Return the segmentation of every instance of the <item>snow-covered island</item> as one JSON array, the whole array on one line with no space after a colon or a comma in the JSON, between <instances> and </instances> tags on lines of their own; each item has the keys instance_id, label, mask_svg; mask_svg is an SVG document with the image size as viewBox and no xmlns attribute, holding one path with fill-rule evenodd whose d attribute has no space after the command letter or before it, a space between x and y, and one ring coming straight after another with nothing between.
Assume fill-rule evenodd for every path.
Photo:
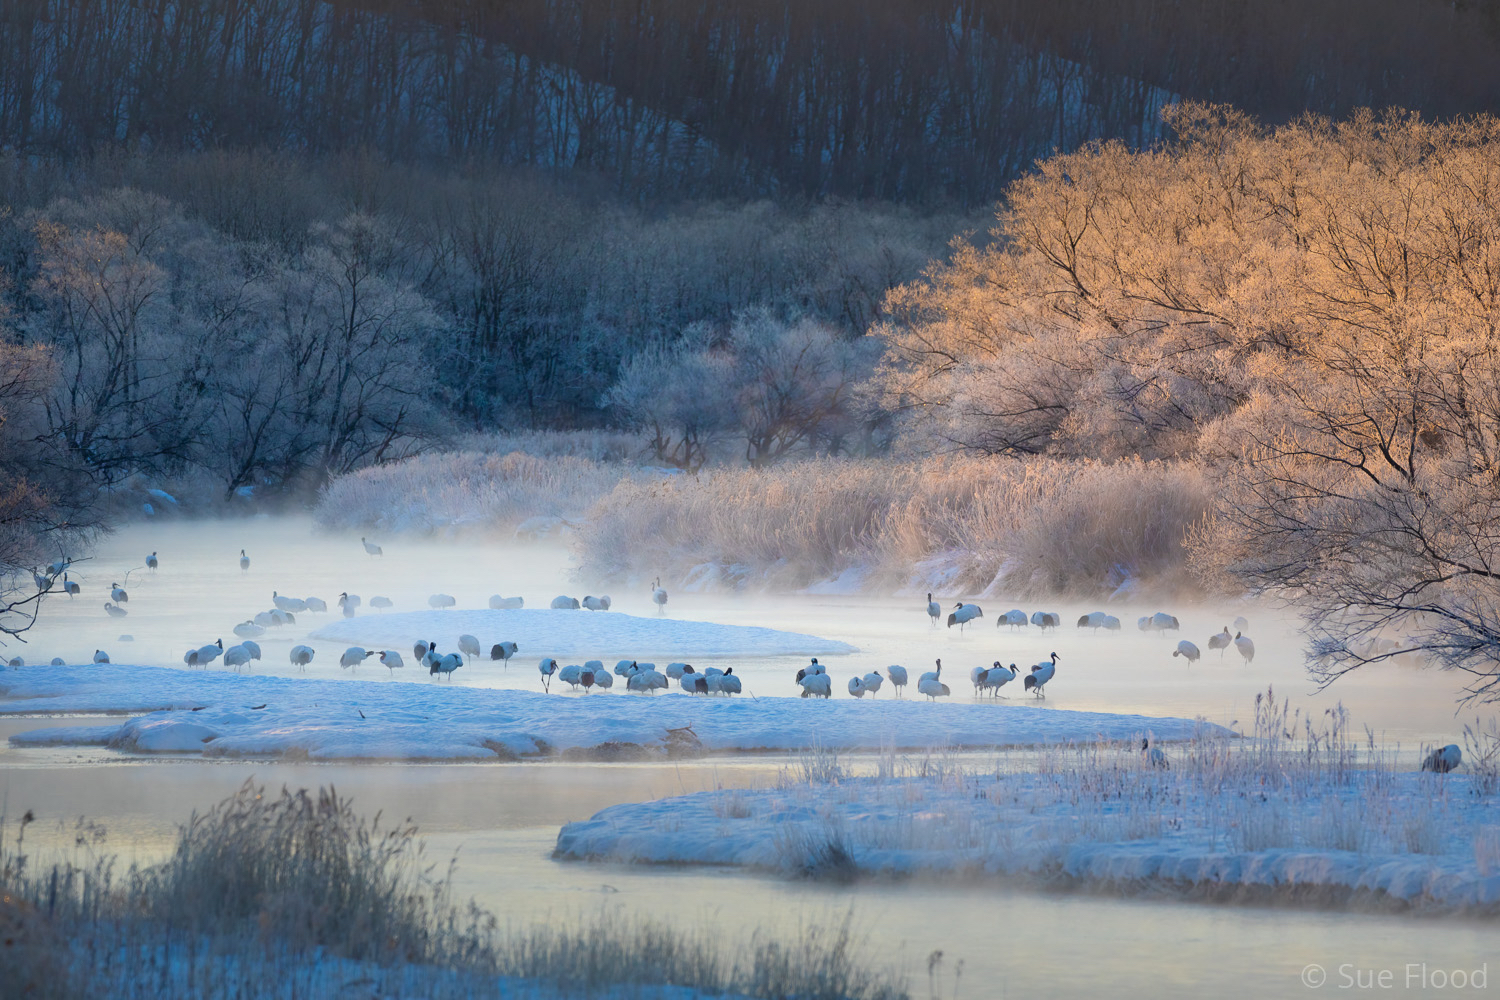
<instances>
[{"instance_id":1,"label":"snow-covered island","mask_svg":"<svg viewBox=\"0 0 1500 1000\"><path fill-rule=\"evenodd\" d=\"M0 672L0 714L97 713L139 714L118 724L55 727L18 734L11 741L25 745L104 745L131 751L251 757L304 756L313 759L506 759L549 756L567 750L663 752L666 745L682 746L670 731L691 728L690 749L711 752L800 750L814 745L842 750L897 748L984 748L1129 738L1183 740L1224 729L1194 720L1058 710L1029 705L935 704L923 701L700 697L676 693L651 696L614 692L575 697L537 692L367 681L328 681L116 664L88 664Z\"/></svg>"},{"instance_id":2,"label":"snow-covered island","mask_svg":"<svg viewBox=\"0 0 1500 1000\"><path fill-rule=\"evenodd\" d=\"M1004 761L984 770L929 760L905 767L893 756L878 777L848 777L830 754L805 761L775 789L714 791L607 808L586 821L566 824L557 838L555 857L578 860L735 866L809 877L928 876L1135 895L1168 893L1217 900L1500 915L1500 801L1480 788L1479 776L1401 772L1389 766L1346 767L1298 754L1211 739L1168 750L1168 767L1152 766L1136 743L1096 744L1042 752L1036 772L1008 772Z\"/></svg>"},{"instance_id":3,"label":"snow-covered island","mask_svg":"<svg viewBox=\"0 0 1500 1000\"><path fill-rule=\"evenodd\" d=\"M546 609L458 609L363 615L334 621L312 632L309 638L372 648L408 649L414 637L434 636L447 644L450 636L468 632L486 642L513 641L533 656L592 657L604 650L630 650L633 657L719 657L739 655L773 656L778 655L819 656L858 652L848 643L806 634L755 626L742 626L664 617L645 617L616 612Z\"/></svg>"}]
</instances>

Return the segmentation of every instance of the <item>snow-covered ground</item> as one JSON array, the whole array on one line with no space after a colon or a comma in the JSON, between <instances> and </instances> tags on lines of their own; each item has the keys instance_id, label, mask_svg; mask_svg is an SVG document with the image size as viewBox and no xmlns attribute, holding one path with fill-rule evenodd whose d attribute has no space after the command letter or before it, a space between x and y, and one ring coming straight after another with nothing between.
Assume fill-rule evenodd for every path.
<instances>
[{"instance_id":1,"label":"snow-covered ground","mask_svg":"<svg viewBox=\"0 0 1500 1000\"><path fill-rule=\"evenodd\" d=\"M572 698L533 692L466 688L436 682L424 685L360 681L321 681L115 664L25 668L0 673L0 714L83 713L147 713L123 723L35 730L12 737L19 744L104 745L142 752L187 752L213 756L306 756L313 759L488 759L618 743L661 745L669 730L690 726L706 751L795 750L815 745L840 749L986 747L1132 738L1148 733L1159 740L1180 740L1225 730L1194 720L1054 710L1035 705L949 704L893 699L840 700L624 694L620 683L612 692Z\"/></svg>"},{"instance_id":2,"label":"snow-covered ground","mask_svg":"<svg viewBox=\"0 0 1500 1000\"><path fill-rule=\"evenodd\" d=\"M1133 893L1173 891L1219 899L1288 900L1339 905L1351 902L1500 913L1500 800L1478 793L1469 776L1367 771L1296 788L1279 786L1275 775L1211 786L1200 774L1148 769L1122 749L1120 768L1081 767L1066 774L943 775L935 778L867 778L801 783L778 789L717 791L612 807L561 829L555 855L572 859L740 866L791 873L978 876Z\"/></svg>"},{"instance_id":3,"label":"snow-covered ground","mask_svg":"<svg viewBox=\"0 0 1500 1000\"><path fill-rule=\"evenodd\" d=\"M311 639L375 648L408 649L417 638L435 638L443 648L451 648L451 636L470 633L480 640L482 650L502 641L515 641L522 652L539 657L607 657L611 666L617 659L684 658L788 655L817 656L857 652L856 648L846 642L769 628L603 612L527 608L512 610L462 609L374 614L333 621L311 633Z\"/></svg>"}]
</instances>

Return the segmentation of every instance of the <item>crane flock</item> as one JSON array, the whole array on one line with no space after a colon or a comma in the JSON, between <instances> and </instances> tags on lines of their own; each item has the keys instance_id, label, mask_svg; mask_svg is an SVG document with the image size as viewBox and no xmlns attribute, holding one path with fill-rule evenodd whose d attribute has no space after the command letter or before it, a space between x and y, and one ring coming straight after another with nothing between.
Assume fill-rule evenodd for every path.
<instances>
[{"instance_id":1,"label":"crane flock","mask_svg":"<svg viewBox=\"0 0 1500 1000\"><path fill-rule=\"evenodd\" d=\"M550 693L553 680L583 694L612 690L618 677L628 692L652 695L676 687L686 694L727 697L743 693L743 680L731 667L701 667L678 661L659 668L652 662L622 657L611 670L599 658L566 664L549 655L538 660L537 670L544 693ZM271 606L232 626L238 642L226 648L222 639L188 649L181 658L188 668L204 669L221 660L226 669L247 670L262 659L260 641L273 630L296 624L298 614L326 614L328 603L314 596L296 597L271 590ZM458 634L453 650L440 650L437 640L416 641L412 651L416 666L441 681L451 681L458 669L486 660L506 668L521 649L516 641L504 638L486 643L473 633ZM1002 699L1008 686L1020 679L1022 691L1036 700L1045 699L1063 658L1056 652L1026 668L994 658L968 669L974 699ZM877 699L888 683L896 699L905 697L910 675L904 665L892 664L851 674L844 686L851 699ZM1247 667L1257 655L1248 620L1240 616L1206 639L1206 650L1224 655L1232 645ZM1061 629L1061 612L1013 608L995 617L996 628L1015 633L1034 628L1044 634ZM73 560L64 558L31 572L41 594L60 591L76 598L84 588L69 575ZM793 678L803 699L832 699L835 685L826 665L814 657ZM393 677L408 663L399 651L349 646L337 657L340 668L353 671L372 656ZM944 678L942 658L916 680L917 695L931 702L952 697L951 676ZM560 595L551 600L550 609L610 612L614 602L608 594ZM1138 632L1159 636L1182 631L1177 616L1159 611L1136 619ZM1421 761L1423 770L1445 773L1459 766L1463 757L1456 744L1433 750ZM946 627L960 630L985 617L979 604L958 600L946 614ZM1075 621L1077 630L1121 632L1121 619L1102 610L1081 614ZM105 611L111 618L126 618L131 596L119 581L111 581ZM1192 666L1203 659L1199 644L1180 637L1170 655ZM298 643L289 649L288 663L303 671L318 658L313 646ZM524 597L495 594L487 599L490 610L524 609ZM1143 739L1140 752L1150 767L1168 767L1164 751ZM363 603L359 595L343 591L335 603L345 617L354 617ZM923 609L933 628L944 619L944 604L929 593ZM663 615L669 598L658 577L650 583L649 599ZM426 600L430 609L445 610L458 606L454 596L438 592ZM371 559L384 556L382 546L362 537L361 546ZM370 599L370 607L380 612L395 606L389 597L377 596ZM157 550L145 558L145 569L155 574L161 566ZM250 573L251 559L243 548L237 560L242 573ZM92 655L95 664L110 664L109 654L101 648ZM4 662L16 670L25 666L18 655Z\"/></svg>"}]
</instances>

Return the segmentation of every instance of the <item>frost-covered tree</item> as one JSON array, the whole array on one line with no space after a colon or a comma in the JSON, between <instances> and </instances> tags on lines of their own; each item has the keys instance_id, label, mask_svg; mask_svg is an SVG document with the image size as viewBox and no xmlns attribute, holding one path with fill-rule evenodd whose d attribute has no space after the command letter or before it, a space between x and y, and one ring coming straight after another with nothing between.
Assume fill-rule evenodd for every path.
<instances>
[{"instance_id":1,"label":"frost-covered tree","mask_svg":"<svg viewBox=\"0 0 1500 1000\"><path fill-rule=\"evenodd\" d=\"M1403 113L1360 114L1340 124L1312 117L1270 130L1229 109L1189 105L1173 110L1176 143L1141 153L1107 144L1052 158L1010 189L988 248L957 247L951 259L893 295L883 387L915 435L981 451L1184 458L1214 463L1223 489L1214 520L1197 531L1197 564L1209 575L1294 600L1307 619L1311 670L1327 681L1376 658L1416 651L1473 675L1472 697L1500 698L1500 399L1496 325L1500 304L1500 119L1431 123Z\"/></svg>"},{"instance_id":2,"label":"frost-covered tree","mask_svg":"<svg viewBox=\"0 0 1500 1000\"><path fill-rule=\"evenodd\" d=\"M732 369L723 353L706 350L689 342L670 347L657 347L638 353L623 366L620 378L606 400L625 426L649 432L652 458L659 463L691 472L696 471L709 459L716 442L734 426L731 398L734 382Z\"/></svg>"},{"instance_id":3,"label":"frost-covered tree","mask_svg":"<svg viewBox=\"0 0 1500 1000\"><path fill-rule=\"evenodd\" d=\"M820 439L830 441L848 435L855 411L856 387L869 375L874 356L870 342L847 340L824 326L806 320L787 325L759 312L741 317L731 329L727 348L733 359L736 389L734 401L739 427L745 441L745 459L754 467L774 464L798 448L807 448Z\"/></svg>"}]
</instances>

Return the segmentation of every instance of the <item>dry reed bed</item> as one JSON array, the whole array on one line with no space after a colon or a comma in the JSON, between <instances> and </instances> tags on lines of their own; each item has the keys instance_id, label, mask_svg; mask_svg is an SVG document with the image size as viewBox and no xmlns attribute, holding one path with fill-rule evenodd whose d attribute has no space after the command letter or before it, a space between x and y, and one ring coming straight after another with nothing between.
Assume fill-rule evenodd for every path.
<instances>
[{"instance_id":1,"label":"dry reed bed","mask_svg":"<svg viewBox=\"0 0 1500 1000\"><path fill-rule=\"evenodd\" d=\"M1133 582L1169 591L1187 586L1185 536L1204 517L1212 493L1206 476L1198 467L1134 461L1103 463L1043 459L1019 460L952 457L917 461L809 461L762 469L714 468L693 477L623 481L591 507L578 536L580 563L593 578L627 580L648 571L711 586L797 588L858 570L869 586L925 588L929 581L944 580L944 589L1028 596L1106 593Z\"/></svg>"},{"instance_id":2,"label":"dry reed bed","mask_svg":"<svg viewBox=\"0 0 1500 1000\"><path fill-rule=\"evenodd\" d=\"M81 822L73 857L37 867L24 849L30 814L0 832L6 843L0 850L0 982L10 996L128 1000L180 996L290 1000L330 996L354 986L364 995L451 998L594 996L617 998L654 995L665 985L680 987L682 1000L699 995L832 1000L899 1000L908 994L891 974L870 969L846 923L782 940L761 933L729 945L709 931L602 914L569 924L503 927L491 913L454 899L453 865L442 868L427 861L414 825L366 821L332 790L273 794L248 782L238 793L182 828L173 856L160 865L120 870L116 858L102 850L102 830Z\"/></svg>"},{"instance_id":3,"label":"dry reed bed","mask_svg":"<svg viewBox=\"0 0 1500 1000\"><path fill-rule=\"evenodd\" d=\"M569 455L567 441L544 436L539 441L511 441L544 453L469 451L422 456L344 476L326 487L315 516L324 528L422 532L473 529L507 536L531 516L564 518L575 527L581 571L592 579L631 582L661 574L672 586L797 589L854 571L867 587L927 589L1026 596L1107 594L1124 585L1171 591L1188 587L1186 538L1202 522L1213 494L1206 471L1189 464L960 457L864 460L813 459L762 469L716 466L689 477L614 461L624 444L613 439L585 440Z\"/></svg>"}]
</instances>

